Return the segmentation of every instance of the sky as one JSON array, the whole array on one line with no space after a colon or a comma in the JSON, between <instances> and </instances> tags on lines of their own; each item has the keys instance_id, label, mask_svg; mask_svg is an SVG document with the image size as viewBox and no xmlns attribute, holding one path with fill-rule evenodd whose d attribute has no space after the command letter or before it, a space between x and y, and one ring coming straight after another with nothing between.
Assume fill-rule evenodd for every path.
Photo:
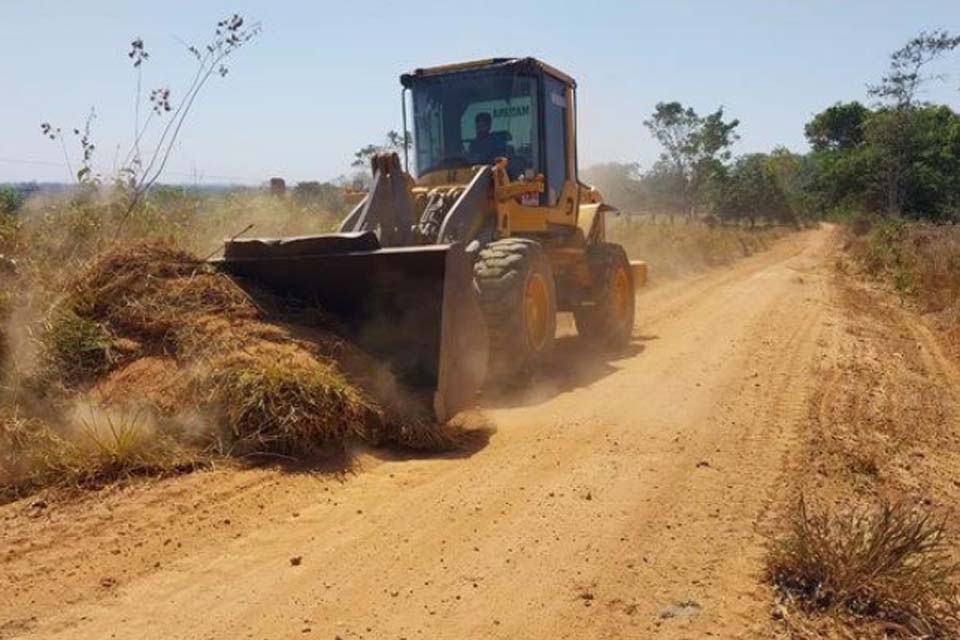
<instances>
[{"instance_id":1,"label":"sky","mask_svg":"<svg viewBox=\"0 0 960 640\"><path fill-rule=\"evenodd\" d=\"M349 171L353 151L368 143L381 141L386 130L401 128L399 75L417 67L489 57L536 56L578 79L580 166L609 161L635 162L649 168L660 151L641 123L660 101L678 100L704 114L722 105L729 116L741 120L735 153L763 151L779 145L804 152L803 125L813 114L838 101L856 99L867 102L866 85L882 77L890 54L923 29L945 28L960 33L960 0L729 0L675 1L427 2L268 0L157 0L0 0L0 182L69 180L60 146L40 136L39 123L48 121L66 131L82 124L93 107L97 112L92 137L97 146L94 167L107 175L133 142L136 75L126 54L132 39L141 37L151 57L143 67L143 90L168 85L175 100L185 89L196 65L184 44L205 44L219 19L237 13L262 24L263 34L229 60L230 74L211 80L197 100L172 155L164 181L259 184L276 175L290 181L333 179ZM960 51L930 71L948 75L944 81L929 85L924 98L960 108ZM80 145L68 138L68 150L76 163Z\"/></svg>"}]
</instances>

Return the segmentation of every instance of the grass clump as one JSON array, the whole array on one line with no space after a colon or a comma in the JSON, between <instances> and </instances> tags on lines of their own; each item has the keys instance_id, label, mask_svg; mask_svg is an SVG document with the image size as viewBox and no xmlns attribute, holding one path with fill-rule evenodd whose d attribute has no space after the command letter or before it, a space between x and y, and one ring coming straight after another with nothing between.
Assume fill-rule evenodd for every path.
<instances>
[{"instance_id":1,"label":"grass clump","mask_svg":"<svg viewBox=\"0 0 960 640\"><path fill-rule=\"evenodd\" d=\"M299 358L276 345L273 357L258 357L241 353L234 354L216 363L210 376L202 382L207 388L207 401L218 409L238 453L265 452L290 455L315 454L330 446L340 446L351 440L367 440L374 410L334 366L308 358Z\"/></svg>"},{"instance_id":2,"label":"grass clump","mask_svg":"<svg viewBox=\"0 0 960 640\"><path fill-rule=\"evenodd\" d=\"M76 475L76 448L39 420L27 417L13 407L1 407L0 412L0 502L15 499L40 487L67 482Z\"/></svg>"},{"instance_id":3,"label":"grass clump","mask_svg":"<svg viewBox=\"0 0 960 640\"><path fill-rule=\"evenodd\" d=\"M69 385L76 385L108 371L115 359L112 353L112 340L109 332L104 325L80 314L74 306L67 304L55 308L46 322L41 340L44 358L48 366L52 368L57 376Z\"/></svg>"},{"instance_id":4,"label":"grass clump","mask_svg":"<svg viewBox=\"0 0 960 640\"><path fill-rule=\"evenodd\" d=\"M788 600L798 604L806 611L850 616L879 626L896 637L955 638L960 631L960 602L956 585L958 567L951 557L943 524L902 504L883 503L871 509L852 510L834 515L811 512L801 498L786 535L771 552L767 566L768 578Z\"/></svg>"},{"instance_id":5,"label":"grass clump","mask_svg":"<svg viewBox=\"0 0 960 640\"><path fill-rule=\"evenodd\" d=\"M135 476L168 474L188 469L203 463L204 458L196 451L190 451L159 431L147 414L141 411L106 411L95 406L82 407L78 406L74 414L75 426L57 427L8 407L0 409L0 502L16 499L39 489L50 487L78 487L91 488Z\"/></svg>"}]
</instances>

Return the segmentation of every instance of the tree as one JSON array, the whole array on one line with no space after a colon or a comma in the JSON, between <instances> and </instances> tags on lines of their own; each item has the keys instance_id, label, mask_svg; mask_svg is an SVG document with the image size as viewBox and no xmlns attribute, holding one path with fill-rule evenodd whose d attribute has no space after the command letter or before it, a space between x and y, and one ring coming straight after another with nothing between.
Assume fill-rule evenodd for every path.
<instances>
[{"instance_id":1,"label":"tree","mask_svg":"<svg viewBox=\"0 0 960 640\"><path fill-rule=\"evenodd\" d=\"M202 45L185 45L187 52L196 61L192 81L179 101L172 98L170 89L166 87L154 88L149 94L150 113L141 126L140 114L143 98L141 91L143 66L150 57L141 38L132 39L127 55L137 76L135 108L134 139L115 177L117 191L126 197L126 203L118 221L116 232L119 236L125 222L142 201L145 195L160 179L174 150L186 120L203 89L213 77L224 78L229 72L229 57L260 34L260 23L248 24L241 15L234 14L218 22L209 41ZM71 131L79 140L82 156L80 168L75 175L77 183L81 186L96 189L100 182L91 165L96 145L92 142L91 129L97 113L92 109L83 128L75 128ZM61 129L48 121L40 124L42 135L60 143L69 172L73 172ZM141 143L154 121L159 124L159 132L153 147L145 155L141 155Z\"/></svg>"},{"instance_id":2,"label":"tree","mask_svg":"<svg viewBox=\"0 0 960 640\"><path fill-rule=\"evenodd\" d=\"M867 124L867 137L877 163L874 171L880 192L886 195L889 208L891 172L896 171L897 214L907 217L937 220L957 219L960 196L960 116L947 106L926 105L903 112L892 109L879 110Z\"/></svg>"},{"instance_id":3,"label":"tree","mask_svg":"<svg viewBox=\"0 0 960 640\"><path fill-rule=\"evenodd\" d=\"M719 180L717 211L721 218L730 219L748 219L752 227L758 219L768 219L783 223L795 221L795 216L786 195L778 182L776 164L769 155L757 153L740 156L732 167L718 174Z\"/></svg>"},{"instance_id":4,"label":"tree","mask_svg":"<svg viewBox=\"0 0 960 640\"><path fill-rule=\"evenodd\" d=\"M879 84L870 86L868 92L882 102L897 109L909 108L915 106L917 94L922 84L932 78L923 74L923 69L930 63L960 46L960 36L954 36L944 30L935 30L931 32L924 31L909 41L905 46L890 55L890 68Z\"/></svg>"},{"instance_id":5,"label":"tree","mask_svg":"<svg viewBox=\"0 0 960 640\"><path fill-rule=\"evenodd\" d=\"M739 138L735 131L740 122L736 119L725 123L723 108L703 117L699 116L695 110L678 102L657 103L654 113L644 124L664 149L654 171L665 182L673 182L679 187L678 208L688 215L693 215L711 176L717 169L718 164L730 159L730 147Z\"/></svg>"},{"instance_id":6,"label":"tree","mask_svg":"<svg viewBox=\"0 0 960 640\"><path fill-rule=\"evenodd\" d=\"M839 150L846 150L851 149L863 143L864 137L863 127L871 112L868 108L856 101L845 103L837 103L818 114L804 126L805 135L814 151Z\"/></svg>"},{"instance_id":7,"label":"tree","mask_svg":"<svg viewBox=\"0 0 960 640\"><path fill-rule=\"evenodd\" d=\"M890 56L890 68L879 84L869 87L869 94L876 98L885 109L884 113L873 121L874 142L882 151L887 197L887 212L898 215L902 213L907 189L906 180L912 152L915 148L913 137L916 133L915 118L918 105L917 95L922 85L932 77L923 74L925 66L960 46L960 36L953 36L943 29L930 32L922 32Z\"/></svg>"},{"instance_id":8,"label":"tree","mask_svg":"<svg viewBox=\"0 0 960 640\"><path fill-rule=\"evenodd\" d=\"M362 147L354 153L354 159L351 163L351 166L365 168L370 166L371 159L378 154L393 152L397 153L403 158L405 147L408 151L412 144L412 137L408 131L405 136L393 130L391 130L386 133L384 142L380 144L369 144Z\"/></svg>"}]
</instances>

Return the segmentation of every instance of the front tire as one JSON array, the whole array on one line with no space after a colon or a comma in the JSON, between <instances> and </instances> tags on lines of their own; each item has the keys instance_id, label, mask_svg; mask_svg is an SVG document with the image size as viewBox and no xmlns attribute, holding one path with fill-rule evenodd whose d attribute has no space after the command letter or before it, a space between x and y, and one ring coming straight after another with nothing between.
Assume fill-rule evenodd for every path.
<instances>
[{"instance_id":1,"label":"front tire","mask_svg":"<svg viewBox=\"0 0 960 640\"><path fill-rule=\"evenodd\" d=\"M630 342L634 325L636 304L633 273L625 251L622 246L611 243L604 243L588 248L587 258L593 282L593 302L574 311L574 316L578 334L583 337L612 348L623 348Z\"/></svg>"},{"instance_id":2,"label":"front tire","mask_svg":"<svg viewBox=\"0 0 960 640\"><path fill-rule=\"evenodd\" d=\"M480 305L487 325L490 347L487 378L494 383L532 371L543 363L554 350L557 306L555 285L550 263L541 245L535 241L522 238L508 238L492 242L481 249L474 267L474 273L479 292Z\"/></svg>"}]
</instances>

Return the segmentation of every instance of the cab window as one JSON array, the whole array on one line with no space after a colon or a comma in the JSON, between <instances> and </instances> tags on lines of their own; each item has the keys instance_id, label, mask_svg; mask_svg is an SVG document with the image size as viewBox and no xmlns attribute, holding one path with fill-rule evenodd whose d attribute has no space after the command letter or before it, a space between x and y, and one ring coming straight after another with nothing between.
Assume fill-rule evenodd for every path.
<instances>
[{"instance_id":1,"label":"cab window","mask_svg":"<svg viewBox=\"0 0 960 640\"><path fill-rule=\"evenodd\" d=\"M537 125L538 83L536 77L505 73L466 73L439 78L423 78L413 87L413 95L417 174L421 175L439 169L451 169L479 164L490 164L498 157L507 157L508 172L513 179L523 176L533 176L539 169L539 133Z\"/></svg>"},{"instance_id":2,"label":"cab window","mask_svg":"<svg viewBox=\"0 0 960 640\"><path fill-rule=\"evenodd\" d=\"M544 93L544 132L546 147L546 191L543 195L543 202L548 206L556 206L563 186L568 179L568 157L566 84L548 75L545 78Z\"/></svg>"}]
</instances>

